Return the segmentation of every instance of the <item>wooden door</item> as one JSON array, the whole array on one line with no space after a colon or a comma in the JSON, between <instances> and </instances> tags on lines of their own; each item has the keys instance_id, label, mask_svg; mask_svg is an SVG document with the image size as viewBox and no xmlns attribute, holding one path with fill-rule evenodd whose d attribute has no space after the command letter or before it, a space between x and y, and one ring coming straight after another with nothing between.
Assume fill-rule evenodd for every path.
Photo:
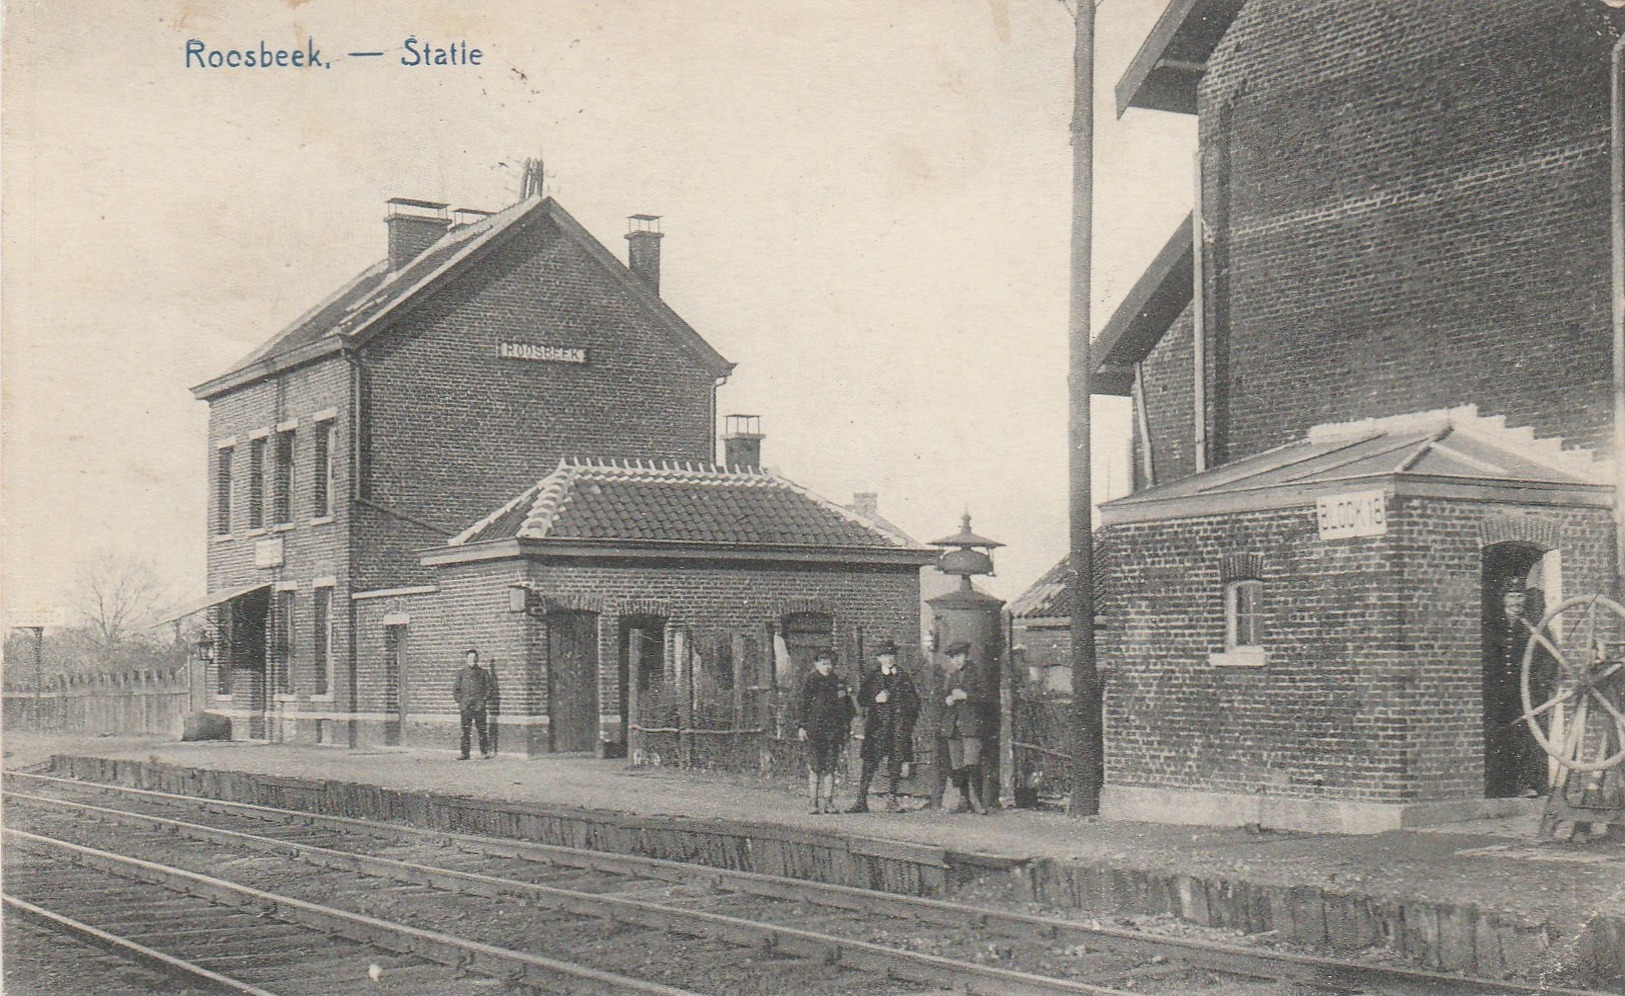
<instances>
[{"instance_id":1,"label":"wooden door","mask_svg":"<svg viewBox=\"0 0 1625 996\"><path fill-rule=\"evenodd\" d=\"M549 674L549 719L553 752L594 752L597 746L598 728L598 679L597 614L583 612L564 612L548 616Z\"/></svg>"}]
</instances>

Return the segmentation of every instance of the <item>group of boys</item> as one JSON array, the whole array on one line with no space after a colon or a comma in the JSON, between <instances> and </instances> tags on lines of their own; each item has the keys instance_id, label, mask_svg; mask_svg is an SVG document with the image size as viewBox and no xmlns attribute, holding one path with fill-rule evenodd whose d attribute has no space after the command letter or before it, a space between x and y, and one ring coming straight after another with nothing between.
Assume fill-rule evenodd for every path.
<instances>
[{"instance_id":1,"label":"group of boys","mask_svg":"<svg viewBox=\"0 0 1625 996\"><path fill-rule=\"evenodd\" d=\"M821 650L803 686L798 721L798 739L808 744L808 787L814 813L834 813L834 773L841 750L850 735L851 720L861 710L863 717L862 765L855 800L846 813L869 813L868 796L873 779L884 763L887 775L886 810L899 811L898 785L912 767L914 727L922 704L913 680L897 664L897 647L888 639L877 650L877 667L862 675L856 694L834 672L833 654ZM982 710L987 698L977 674L967 666L971 644L958 641L944 649L943 701L936 733L938 758L962 796L956 811L988 812L980 796Z\"/></svg>"}]
</instances>

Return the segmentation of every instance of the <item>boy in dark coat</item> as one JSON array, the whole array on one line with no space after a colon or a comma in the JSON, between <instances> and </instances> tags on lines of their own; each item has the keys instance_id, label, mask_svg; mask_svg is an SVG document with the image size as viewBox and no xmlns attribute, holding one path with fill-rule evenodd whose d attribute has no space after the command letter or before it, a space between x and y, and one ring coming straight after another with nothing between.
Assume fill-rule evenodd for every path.
<instances>
[{"instance_id":1,"label":"boy in dark coat","mask_svg":"<svg viewBox=\"0 0 1625 996\"><path fill-rule=\"evenodd\" d=\"M967 666L971 644L961 641L947 647L944 665L944 707L939 720L939 741L947 744L948 756L942 759L962 799L955 811L962 812L973 810L984 815L988 812L980 797L981 768L980 759L982 728L980 710L986 700L978 675Z\"/></svg>"},{"instance_id":2,"label":"boy in dark coat","mask_svg":"<svg viewBox=\"0 0 1625 996\"><path fill-rule=\"evenodd\" d=\"M833 673L833 655L827 651L819 651L803 687L798 718L798 738L808 746L809 785L813 813L834 813L834 773L839 754L850 734L850 722L855 713L850 691L844 682Z\"/></svg>"},{"instance_id":3,"label":"boy in dark coat","mask_svg":"<svg viewBox=\"0 0 1625 996\"><path fill-rule=\"evenodd\" d=\"M872 780L883 760L887 763L888 782L887 809L894 812L899 808L896 796L903 765L913 761L913 728L919 713L920 701L914 684L906 672L897 667L897 648L891 640L886 640L878 647L878 668L864 676L860 685L857 706L864 711L864 739L861 751L862 767L856 802L846 811L850 813L868 812L867 795Z\"/></svg>"}]
</instances>

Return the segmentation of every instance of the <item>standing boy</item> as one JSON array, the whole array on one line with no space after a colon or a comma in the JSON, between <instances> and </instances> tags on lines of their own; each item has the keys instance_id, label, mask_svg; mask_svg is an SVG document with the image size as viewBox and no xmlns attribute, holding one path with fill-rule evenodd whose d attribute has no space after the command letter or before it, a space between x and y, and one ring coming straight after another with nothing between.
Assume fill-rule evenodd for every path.
<instances>
[{"instance_id":1,"label":"standing boy","mask_svg":"<svg viewBox=\"0 0 1625 996\"><path fill-rule=\"evenodd\" d=\"M834 665L832 652L819 650L803 687L798 720L798 739L806 743L808 748L809 788L812 799L812 813L834 813L834 773L839 754L850 734L850 722L855 712L850 693L845 683L833 673Z\"/></svg>"},{"instance_id":2,"label":"standing boy","mask_svg":"<svg viewBox=\"0 0 1625 996\"><path fill-rule=\"evenodd\" d=\"M862 678L857 704L864 712L864 740L861 751L862 767L856 802L846 811L851 814L868 812L867 795L873 777L883 761L887 764L888 781L887 810L898 811L897 791L903 765L913 761L913 728L919 712L920 700L914 684L908 675L897 666L897 649L893 641L885 640L878 649L878 668Z\"/></svg>"},{"instance_id":3,"label":"standing boy","mask_svg":"<svg viewBox=\"0 0 1625 996\"><path fill-rule=\"evenodd\" d=\"M946 759L948 771L961 796L956 812L974 811L984 815L988 812L980 797L981 773L980 757L982 728L980 710L986 698L979 677L967 666L971 644L960 640L945 650L944 675L944 707L939 720L939 743L946 742L948 754Z\"/></svg>"}]
</instances>

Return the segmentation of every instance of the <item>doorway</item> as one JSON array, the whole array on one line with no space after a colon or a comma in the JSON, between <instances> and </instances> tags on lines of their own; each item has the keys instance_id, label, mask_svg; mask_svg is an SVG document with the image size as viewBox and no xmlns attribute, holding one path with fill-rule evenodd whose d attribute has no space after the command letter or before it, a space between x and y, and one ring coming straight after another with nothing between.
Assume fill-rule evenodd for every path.
<instances>
[{"instance_id":1,"label":"doorway","mask_svg":"<svg viewBox=\"0 0 1625 996\"><path fill-rule=\"evenodd\" d=\"M1512 798L1543 794L1549 785L1548 758L1522 718L1521 679L1525 652L1531 637L1531 628L1537 626L1555 600L1561 598L1555 553L1525 542L1505 542L1483 548L1481 591L1482 698L1485 798Z\"/></svg>"},{"instance_id":2,"label":"doorway","mask_svg":"<svg viewBox=\"0 0 1625 996\"><path fill-rule=\"evenodd\" d=\"M267 685L268 617L270 605L270 590L260 589L233 599L225 615L227 655L221 670L229 669L231 677L224 683L233 697L233 707L247 712L248 739L266 739L268 731L269 692Z\"/></svg>"},{"instance_id":3,"label":"doorway","mask_svg":"<svg viewBox=\"0 0 1625 996\"><path fill-rule=\"evenodd\" d=\"M598 738L598 670L597 613L568 611L547 615L548 661L548 705L552 752L595 752Z\"/></svg>"},{"instance_id":4,"label":"doorway","mask_svg":"<svg viewBox=\"0 0 1625 996\"><path fill-rule=\"evenodd\" d=\"M409 701L406 673L407 629L406 625L386 625L385 630L384 651L384 724L383 737L385 745L398 745L402 743Z\"/></svg>"},{"instance_id":5,"label":"doorway","mask_svg":"<svg viewBox=\"0 0 1625 996\"><path fill-rule=\"evenodd\" d=\"M619 714L626 739L620 747L623 752L629 753L642 747L634 732L634 726L640 723L639 703L645 693L660 686L665 680L665 665L664 654L666 621L662 616L630 615L620 617L618 645Z\"/></svg>"}]
</instances>

